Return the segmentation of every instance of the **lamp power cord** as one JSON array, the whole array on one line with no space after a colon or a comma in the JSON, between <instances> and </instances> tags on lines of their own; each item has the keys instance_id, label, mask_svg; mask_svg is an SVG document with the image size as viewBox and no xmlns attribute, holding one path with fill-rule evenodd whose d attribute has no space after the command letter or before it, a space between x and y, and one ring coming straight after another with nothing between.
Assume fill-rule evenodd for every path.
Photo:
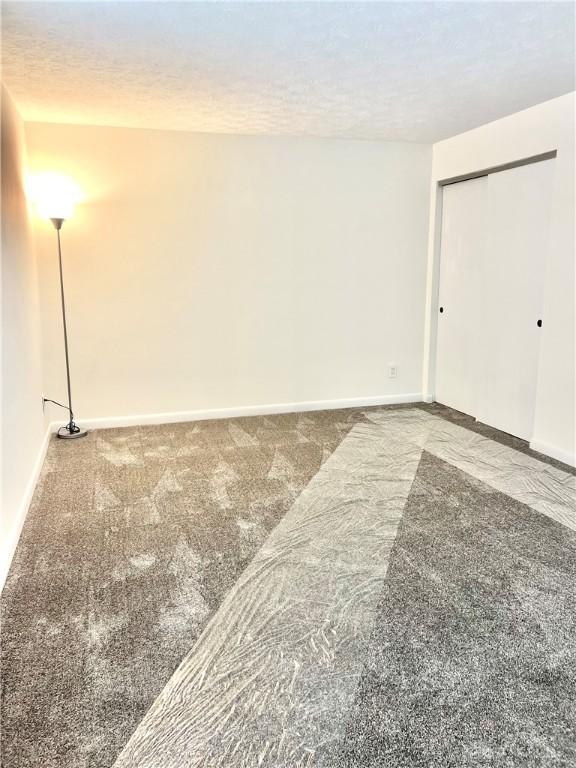
<instances>
[{"instance_id":1,"label":"lamp power cord","mask_svg":"<svg viewBox=\"0 0 576 768\"><path fill-rule=\"evenodd\" d=\"M49 402L67 410L70 415L70 420L68 424L58 429L58 434L60 434L62 430L66 430L70 434L76 434L80 432L80 427L77 426L74 421L74 416L69 406L63 404L59 402L52 399L43 397L43 404Z\"/></svg>"}]
</instances>

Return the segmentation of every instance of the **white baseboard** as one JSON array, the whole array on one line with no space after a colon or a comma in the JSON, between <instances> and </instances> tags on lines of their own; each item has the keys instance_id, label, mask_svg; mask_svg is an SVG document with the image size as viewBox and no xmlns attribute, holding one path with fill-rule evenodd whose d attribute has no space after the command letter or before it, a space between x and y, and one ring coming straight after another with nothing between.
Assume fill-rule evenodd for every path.
<instances>
[{"instance_id":1,"label":"white baseboard","mask_svg":"<svg viewBox=\"0 0 576 768\"><path fill-rule=\"evenodd\" d=\"M288 413L321 410L325 410L395 404L422 402L422 393L408 393L410 394L387 395L337 400L299 402L235 407L188 411L140 414L110 417L88 418L78 418L78 424L84 428L91 429L100 429L130 426L195 421ZM52 422L51 431L55 431L66 422Z\"/></svg>"},{"instance_id":2,"label":"white baseboard","mask_svg":"<svg viewBox=\"0 0 576 768\"><path fill-rule=\"evenodd\" d=\"M46 431L35 461L27 484L11 529L6 539L2 544L0 552L0 591L3 589L9 570L22 530L38 479L40 475L51 437L51 425L49 425Z\"/></svg>"},{"instance_id":3,"label":"white baseboard","mask_svg":"<svg viewBox=\"0 0 576 768\"><path fill-rule=\"evenodd\" d=\"M576 467L576 455L555 447L539 440L532 440L529 444L531 449L546 455L570 466Z\"/></svg>"}]
</instances>

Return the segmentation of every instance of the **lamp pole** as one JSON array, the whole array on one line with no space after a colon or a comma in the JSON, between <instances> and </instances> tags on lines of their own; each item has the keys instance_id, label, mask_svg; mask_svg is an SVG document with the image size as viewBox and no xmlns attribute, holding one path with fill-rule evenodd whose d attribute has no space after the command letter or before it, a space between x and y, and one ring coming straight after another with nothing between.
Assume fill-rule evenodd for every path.
<instances>
[{"instance_id":1,"label":"lamp pole","mask_svg":"<svg viewBox=\"0 0 576 768\"><path fill-rule=\"evenodd\" d=\"M67 383L68 401L69 421L66 426L60 428L57 433L58 438L68 439L86 437L87 431L82 429L75 424L72 406L71 385L70 376L68 342L63 273L61 247L60 233L64 220L63 218L51 218L52 223L56 231L57 236L59 265L60 287L63 328Z\"/></svg>"}]
</instances>

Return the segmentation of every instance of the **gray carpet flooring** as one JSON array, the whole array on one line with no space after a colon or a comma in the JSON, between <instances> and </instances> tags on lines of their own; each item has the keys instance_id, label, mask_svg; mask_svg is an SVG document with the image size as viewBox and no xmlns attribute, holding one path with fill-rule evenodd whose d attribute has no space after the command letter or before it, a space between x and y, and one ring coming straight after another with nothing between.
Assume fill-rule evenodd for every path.
<instances>
[{"instance_id":1,"label":"gray carpet flooring","mask_svg":"<svg viewBox=\"0 0 576 768\"><path fill-rule=\"evenodd\" d=\"M576 766L576 537L568 528L476 480L425 451L420 462L395 544L364 669L342 745L340 765L350 768L376 768L386 764L398 768L447 768Z\"/></svg>"},{"instance_id":2,"label":"gray carpet flooring","mask_svg":"<svg viewBox=\"0 0 576 768\"><path fill-rule=\"evenodd\" d=\"M569 726L576 694L567 666L574 668L574 529L573 471L558 463L533 454L525 444L442 406L349 410L99 431L74 444L53 440L2 597L2 765L6 768L68 768L225 766L457 766L564 766L576 756L576 738ZM239 678L257 662L241 693L225 681ZM198 721L201 696L209 697Z\"/></svg>"},{"instance_id":3,"label":"gray carpet flooring","mask_svg":"<svg viewBox=\"0 0 576 768\"><path fill-rule=\"evenodd\" d=\"M2 635L2 765L7 768L103 768L111 764L224 597L270 532L362 413L336 411L332 412L95 431L76 443L53 439L3 594Z\"/></svg>"}]
</instances>

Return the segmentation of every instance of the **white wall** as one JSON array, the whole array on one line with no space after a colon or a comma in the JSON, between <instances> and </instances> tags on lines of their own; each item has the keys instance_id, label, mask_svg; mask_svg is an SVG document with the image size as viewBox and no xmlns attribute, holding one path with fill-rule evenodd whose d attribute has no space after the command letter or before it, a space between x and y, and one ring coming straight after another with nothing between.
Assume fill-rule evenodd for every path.
<instances>
[{"instance_id":1,"label":"white wall","mask_svg":"<svg viewBox=\"0 0 576 768\"><path fill-rule=\"evenodd\" d=\"M574 120L575 102L573 93L552 100L436 144L433 149L427 300L423 392L434 394L434 338L437 315L437 257L440 220L438 181L554 150L558 152L554 165L555 171L545 293L544 323L542 330L534 433L531 443L533 447L569 463L575 464L575 401L576 395L575 372L575 197Z\"/></svg>"},{"instance_id":2,"label":"white wall","mask_svg":"<svg viewBox=\"0 0 576 768\"><path fill-rule=\"evenodd\" d=\"M88 198L62 232L69 317L73 390L77 420L258 405L409 395L418 399L421 392L431 148L425 145L286 138L215 136L171 132L39 124L26 126L31 170L56 170L76 177ZM57 400L65 395L54 232L48 223L35 222L40 265L42 312L46 346L46 392ZM388 379L388 363L399 365L398 379Z\"/></svg>"},{"instance_id":3,"label":"white wall","mask_svg":"<svg viewBox=\"0 0 576 768\"><path fill-rule=\"evenodd\" d=\"M1 156L2 250L1 265L1 383L0 568L0 588L3 583L21 528L42 460L46 437L42 405L42 383L36 264L29 224L23 181L24 159L23 126L10 95L2 87Z\"/></svg>"}]
</instances>

